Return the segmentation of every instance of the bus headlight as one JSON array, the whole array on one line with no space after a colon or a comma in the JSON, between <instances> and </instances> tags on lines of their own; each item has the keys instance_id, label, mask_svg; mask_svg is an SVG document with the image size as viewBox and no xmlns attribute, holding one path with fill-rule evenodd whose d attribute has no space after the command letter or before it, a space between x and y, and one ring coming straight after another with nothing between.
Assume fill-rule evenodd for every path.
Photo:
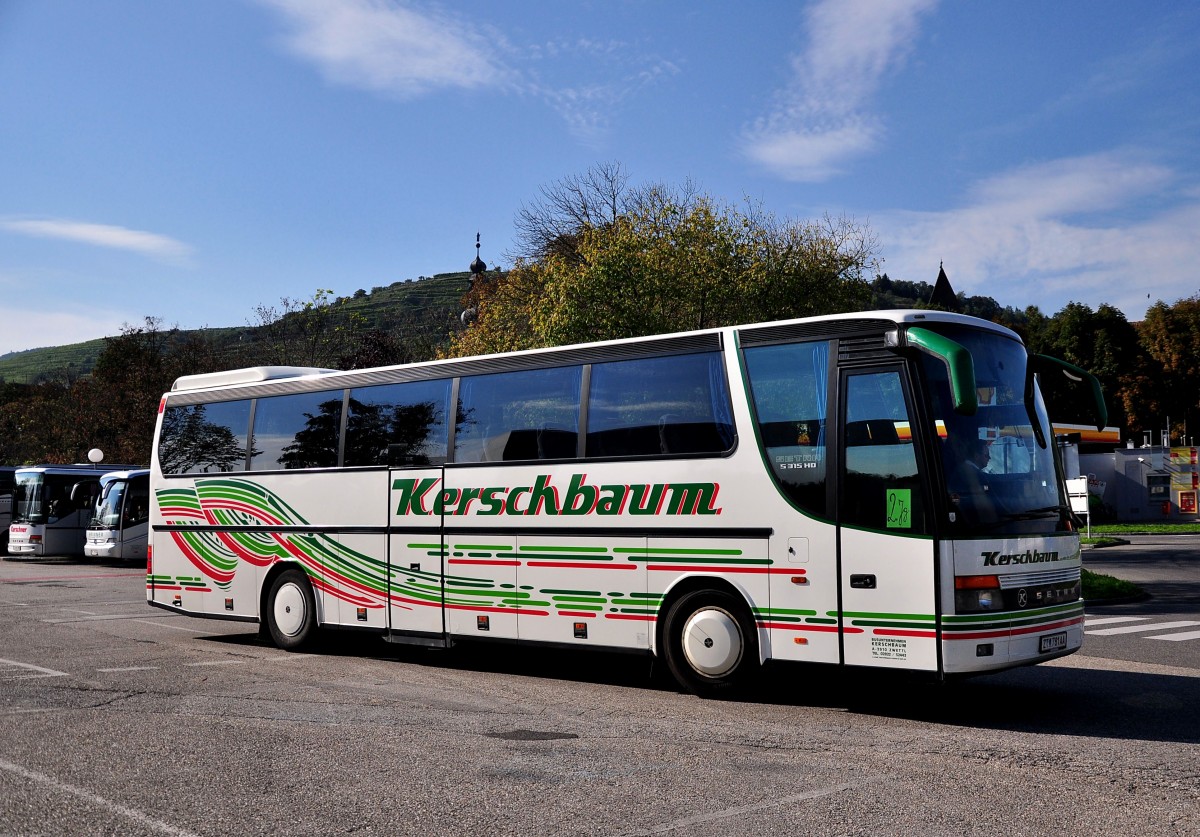
<instances>
[{"instance_id":1,"label":"bus headlight","mask_svg":"<svg viewBox=\"0 0 1200 837\"><path fill-rule=\"evenodd\" d=\"M998 577L993 575L985 576L960 576L955 578L955 613L967 613L997 611L1004 609L1004 605Z\"/></svg>"}]
</instances>

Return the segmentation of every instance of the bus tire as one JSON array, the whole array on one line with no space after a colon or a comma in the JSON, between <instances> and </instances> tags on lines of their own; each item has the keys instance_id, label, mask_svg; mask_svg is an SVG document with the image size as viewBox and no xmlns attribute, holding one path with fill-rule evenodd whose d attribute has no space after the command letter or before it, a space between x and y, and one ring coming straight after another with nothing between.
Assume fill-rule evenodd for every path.
<instances>
[{"instance_id":1,"label":"bus tire","mask_svg":"<svg viewBox=\"0 0 1200 837\"><path fill-rule=\"evenodd\" d=\"M720 696L732 694L749 685L759 668L757 629L743 602L732 593L719 590L698 590L686 594L671 605L665 617L664 646L667 665L675 679L688 691L701 696Z\"/></svg>"},{"instance_id":2,"label":"bus tire","mask_svg":"<svg viewBox=\"0 0 1200 837\"><path fill-rule=\"evenodd\" d=\"M268 596L265 616L271 638L278 647L285 650L298 650L310 644L317 632L315 602L311 587L305 573L298 569L288 569L279 574L273 582Z\"/></svg>"}]
</instances>

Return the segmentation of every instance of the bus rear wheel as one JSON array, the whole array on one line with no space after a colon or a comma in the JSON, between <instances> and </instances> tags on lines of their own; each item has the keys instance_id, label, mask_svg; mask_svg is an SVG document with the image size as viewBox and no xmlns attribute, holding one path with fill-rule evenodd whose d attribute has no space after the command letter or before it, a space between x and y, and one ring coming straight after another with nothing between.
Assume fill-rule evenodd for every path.
<instances>
[{"instance_id":1,"label":"bus rear wheel","mask_svg":"<svg viewBox=\"0 0 1200 837\"><path fill-rule=\"evenodd\" d=\"M283 650L298 650L309 644L315 636L317 629L314 596L306 575L298 569L288 569L281 573L272 584L267 602L266 617L269 632L275 644Z\"/></svg>"},{"instance_id":2,"label":"bus rear wheel","mask_svg":"<svg viewBox=\"0 0 1200 837\"><path fill-rule=\"evenodd\" d=\"M675 678L686 690L701 696L729 695L749 685L759 668L756 628L743 603L731 593L717 590L701 590L686 594L669 608L665 621L664 646L667 665Z\"/></svg>"}]
</instances>

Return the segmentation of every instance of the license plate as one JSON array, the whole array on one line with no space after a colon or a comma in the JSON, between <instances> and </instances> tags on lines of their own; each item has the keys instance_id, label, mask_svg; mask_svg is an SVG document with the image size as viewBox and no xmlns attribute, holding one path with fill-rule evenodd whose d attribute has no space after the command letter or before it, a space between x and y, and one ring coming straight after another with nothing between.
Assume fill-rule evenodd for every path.
<instances>
[{"instance_id":1,"label":"license plate","mask_svg":"<svg viewBox=\"0 0 1200 837\"><path fill-rule=\"evenodd\" d=\"M1039 650L1042 653L1065 649L1067 646L1067 634L1065 631L1040 637Z\"/></svg>"}]
</instances>

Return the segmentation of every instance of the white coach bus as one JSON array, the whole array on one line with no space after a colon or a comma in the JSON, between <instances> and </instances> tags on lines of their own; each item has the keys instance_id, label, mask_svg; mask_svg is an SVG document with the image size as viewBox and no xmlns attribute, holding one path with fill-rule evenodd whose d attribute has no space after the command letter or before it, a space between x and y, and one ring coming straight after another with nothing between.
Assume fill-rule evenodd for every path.
<instances>
[{"instance_id":1,"label":"white coach bus","mask_svg":"<svg viewBox=\"0 0 1200 837\"><path fill-rule=\"evenodd\" d=\"M13 556L31 557L46 556L82 556L84 548L84 533L95 498L100 493L100 476L113 469L111 465L78 464L48 465L20 467L14 473L12 517L9 529L8 553Z\"/></svg>"},{"instance_id":2,"label":"white coach bus","mask_svg":"<svg viewBox=\"0 0 1200 837\"><path fill-rule=\"evenodd\" d=\"M1095 379L1074 367L1026 352L1017 334L979 319L937 312L895 311L844 315L349 372L265 367L181 378L162 399L152 467L152 549L146 586L150 605L187 614L262 623L282 649L302 647L320 626L371 630L393 641L445 646L465 638L635 650L661 657L684 688L706 695L739 685L767 660L906 669L946 675L1004 669L1070 654L1081 646L1080 549L1054 455L1054 440L1034 374L1056 370L1092 382L1102 427L1104 406Z\"/></svg>"},{"instance_id":3,"label":"white coach bus","mask_svg":"<svg viewBox=\"0 0 1200 837\"><path fill-rule=\"evenodd\" d=\"M102 487L87 527L84 549L85 556L120 561L141 563L145 561L148 542L149 514L149 469L110 472L101 478Z\"/></svg>"}]
</instances>

